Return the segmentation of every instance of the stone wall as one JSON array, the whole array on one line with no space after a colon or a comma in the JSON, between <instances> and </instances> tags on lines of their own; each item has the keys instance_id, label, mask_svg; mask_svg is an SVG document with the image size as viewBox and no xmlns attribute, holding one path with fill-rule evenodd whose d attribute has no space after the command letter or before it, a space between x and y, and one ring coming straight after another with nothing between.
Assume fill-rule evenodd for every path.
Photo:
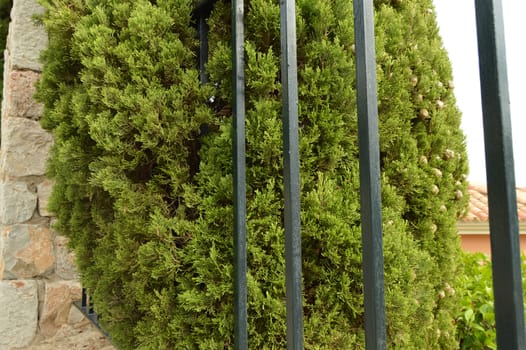
<instances>
[{"instance_id":1,"label":"stone wall","mask_svg":"<svg viewBox=\"0 0 526 350\"><path fill-rule=\"evenodd\" d=\"M52 184L45 176L47 155L53 142L52 136L41 128L38 121L44 108L33 100L34 86L40 76L42 67L38 59L40 51L47 45L47 37L44 28L34 23L33 16L44 11L34 0L14 0L5 54L4 83L1 116L0 185L0 350L29 346L43 339L53 337L64 324L80 322L82 318L71 305L71 301L80 299L81 288L74 267L72 254L67 251L67 240L51 229L52 216L47 207Z\"/></svg>"}]
</instances>

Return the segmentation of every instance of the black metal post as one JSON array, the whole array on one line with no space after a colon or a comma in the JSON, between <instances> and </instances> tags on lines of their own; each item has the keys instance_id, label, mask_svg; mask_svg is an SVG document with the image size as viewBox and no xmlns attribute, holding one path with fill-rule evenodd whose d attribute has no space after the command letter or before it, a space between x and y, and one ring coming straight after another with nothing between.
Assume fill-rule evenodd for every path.
<instances>
[{"instance_id":1,"label":"black metal post","mask_svg":"<svg viewBox=\"0 0 526 350\"><path fill-rule=\"evenodd\" d=\"M246 211L246 183L245 140L245 85L244 62L244 5L243 0L232 0L232 39L233 87L233 128L234 192L234 275L234 291L235 303L234 307L235 317L235 349L242 350L248 349L247 313L247 278Z\"/></svg>"},{"instance_id":2,"label":"black metal post","mask_svg":"<svg viewBox=\"0 0 526 350\"><path fill-rule=\"evenodd\" d=\"M511 126L506 61L502 5L500 0L475 0L476 12L479 58L484 129L490 229L497 344L499 349L513 350L526 349L526 340L524 324L524 314L519 235L517 211Z\"/></svg>"},{"instance_id":3,"label":"black metal post","mask_svg":"<svg viewBox=\"0 0 526 350\"><path fill-rule=\"evenodd\" d=\"M200 83L203 85L208 82L208 77L206 73L206 65L208 61L208 36L209 28L205 17L203 12L200 12L198 16L198 29L200 50L199 51L199 67Z\"/></svg>"},{"instance_id":4,"label":"black metal post","mask_svg":"<svg viewBox=\"0 0 526 350\"><path fill-rule=\"evenodd\" d=\"M88 311L88 299L87 290L84 288L82 288L81 303L80 302L81 311L83 311L83 313L87 313Z\"/></svg>"},{"instance_id":5,"label":"black metal post","mask_svg":"<svg viewBox=\"0 0 526 350\"><path fill-rule=\"evenodd\" d=\"M364 294L366 341L366 349L386 349L386 325L384 293L384 276L383 263L380 173L377 96L376 89L376 71L373 0L355 0L354 5L357 88L359 136L360 164L360 184L363 256Z\"/></svg>"},{"instance_id":6,"label":"black metal post","mask_svg":"<svg viewBox=\"0 0 526 350\"><path fill-rule=\"evenodd\" d=\"M284 213L285 235L286 281L287 331L287 350L298 350L303 349L303 321L302 298L302 268L301 245L300 195L299 146L298 113L297 61L296 54L296 33L295 0L280 0L281 67L283 111L282 109L283 125L284 159Z\"/></svg>"}]
</instances>

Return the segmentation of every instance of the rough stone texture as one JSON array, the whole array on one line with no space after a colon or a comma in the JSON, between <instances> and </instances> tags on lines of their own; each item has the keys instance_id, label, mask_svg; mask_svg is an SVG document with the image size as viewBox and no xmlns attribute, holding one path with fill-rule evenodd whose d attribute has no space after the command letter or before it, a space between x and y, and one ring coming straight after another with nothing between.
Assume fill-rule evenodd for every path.
<instances>
[{"instance_id":1,"label":"rough stone texture","mask_svg":"<svg viewBox=\"0 0 526 350\"><path fill-rule=\"evenodd\" d=\"M83 321L73 325L63 325L52 338L37 338L29 347L17 348L17 350L115 350L108 339L105 338L90 322L83 318Z\"/></svg>"},{"instance_id":2,"label":"rough stone texture","mask_svg":"<svg viewBox=\"0 0 526 350\"><path fill-rule=\"evenodd\" d=\"M7 49L10 55L10 64L13 69L26 69L38 71L42 71L42 66L39 60L40 51L44 49L47 45L47 34L41 25L35 24L34 15L43 13L44 9L34 0L15 0L13 4L11 15L12 20L9 27L9 32L7 40Z\"/></svg>"},{"instance_id":3,"label":"rough stone texture","mask_svg":"<svg viewBox=\"0 0 526 350\"><path fill-rule=\"evenodd\" d=\"M57 235L54 242L55 248L55 258L56 260L55 273L58 277L64 280L75 280L79 277L77 272L75 268L75 256L73 252L68 249L68 239L62 236Z\"/></svg>"},{"instance_id":4,"label":"rough stone texture","mask_svg":"<svg viewBox=\"0 0 526 350\"><path fill-rule=\"evenodd\" d=\"M9 73L11 71L9 67L10 62L10 58L9 54L7 50L4 50L3 54L4 64L4 69L2 73L2 78L5 83L8 79ZM8 93L7 88L7 84L4 83L2 87L2 96L7 96ZM2 117L4 115L5 105L5 98L2 98L1 109L1 113Z\"/></svg>"},{"instance_id":5,"label":"rough stone texture","mask_svg":"<svg viewBox=\"0 0 526 350\"><path fill-rule=\"evenodd\" d=\"M22 182L0 182L0 224L7 225L25 222L31 218L36 208L37 200L37 195L29 190L28 185Z\"/></svg>"},{"instance_id":6,"label":"rough stone texture","mask_svg":"<svg viewBox=\"0 0 526 350\"><path fill-rule=\"evenodd\" d=\"M48 337L53 336L63 324L67 323L70 313L71 303L76 300L80 300L81 296L81 287L79 282L71 281L59 281L55 282L46 282L44 301L40 313L40 317L39 324L40 332L43 336Z\"/></svg>"},{"instance_id":7,"label":"rough stone texture","mask_svg":"<svg viewBox=\"0 0 526 350\"><path fill-rule=\"evenodd\" d=\"M46 163L50 148L53 142L51 134L42 129L38 122L24 118L3 118L2 123L2 151L0 161L0 167L3 173L11 177L36 176L46 175Z\"/></svg>"},{"instance_id":8,"label":"rough stone texture","mask_svg":"<svg viewBox=\"0 0 526 350\"><path fill-rule=\"evenodd\" d=\"M38 205L38 209L40 216L50 216L54 215L48 210L49 199L52 191L53 186L53 182L47 179L37 185Z\"/></svg>"},{"instance_id":9,"label":"rough stone texture","mask_svg":"<svg viewBox=\"0 0 526 350\"><path fill-rule=\"evenodd\" d=\"M38 304L36 282L34 281L14 280L16 281L0 281L0 303L1 307L0 318L0 350L5 350L29 345L35 336L37 330L38 312Z\"/></svg>"},{"instance_id":10,"label":"rough stone texture","mask_svg":"<svg viewBox=\"0 0 526 350\"><path fill-rule=\"evenodd\" d=\"M53 236L52 232L47 226L37 225L29 225L22 224L5 227L0 234L0 241L3 241L4 251L4 270L3 279L25 279L45 276L53 272L55 261L55 257L53 249Z\"/></svg>"},{"instance_id":11,"label":"rough stone texture","mask_svg":"<svg viewBox=\"0 0 526 350\"><path fill-rule=\"evenodd\" d=\"M6 87L4 98L5 108L3 112L3 117L20 117L38 120L42 115L43 109L43 105L36 102L33 98L36 89L34 84L39 80L41 73L30 71L11 71L6 74L6 79L4 83Z\"/></svg>"},{"instance_id":12,"label":"rough stone texture","mask_svg":"<svg viewBox=\"0 0 526 350\"><path fill-rule=\"evenodd\" d=\"M83 321L84 321L85 317L82 313L76 306L72 305L71 304L70 310L67 321L68 324L73 325L77 324Z\"/></svg>"},{"instance_id":13,"label":"rough stone texture","mask_svg":"<svg viewBox=\"0 0 526 350\"><path fill-rule=\"evenodd\" d=\"M0 280L3 280L4 278L5 263L4 262L4 255L5 247L4 240L0 235Z\"/></svg>"}]
</instances>

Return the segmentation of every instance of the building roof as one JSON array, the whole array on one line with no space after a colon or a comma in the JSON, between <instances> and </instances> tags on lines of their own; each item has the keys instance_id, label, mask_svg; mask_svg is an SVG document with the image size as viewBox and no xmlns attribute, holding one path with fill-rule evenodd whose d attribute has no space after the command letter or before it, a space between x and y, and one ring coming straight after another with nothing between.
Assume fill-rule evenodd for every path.
<instances>
[{"instance_id":1,"label":"building roof","mask_svg":"<svg viewBox=\"0 0 526 350\"><path fill-rule=\"evenodd\" d=\"M468 190L470 197L470 206L469 211L465 218L461 221L474 223L479 222L488 222L489 215L488 210L488 206L487 189L485 185L469 185ZM526 188L517 188L516 192L517 196L518 218L520 222L526 222Z\"/></svg>"}]
</instances>

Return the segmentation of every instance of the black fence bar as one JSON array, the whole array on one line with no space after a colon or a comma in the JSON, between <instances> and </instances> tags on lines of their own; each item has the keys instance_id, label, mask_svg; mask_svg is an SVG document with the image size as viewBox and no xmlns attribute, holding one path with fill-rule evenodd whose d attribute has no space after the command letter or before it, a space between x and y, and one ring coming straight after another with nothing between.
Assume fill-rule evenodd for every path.
<instances>
[{"instance_id":1,"label":"black fence bar","mask_svg":"<svg viewBox=\"0 0 526 350\"><path fill-rule=\"evenodd\" d=\"M299 145L298 116L298 97L296 43L296 33L295 0L280 0L281 67L283 110L282 109L283 125L284 159L284 215L285 237L286 282L287 334L287 350L298 350L303 349L303 321L302 298L302 267L301 244L300 199Z\"/></svg>"},{"instance_id":2,"label":"black fence bar","mask_svg":"<svg viewBox=\"0 0 526 350\"><path fill-rule=\"evenodd\" d=\"M87 312L88 299L88 295L86 289L84 288L82 288L81 303L80 305L81 309Z\"/></svg>"},{"instance_id":3,"label":"black fence bar","mask_svg":"<svg viewBox=\"0 0 526 350\"><path fill-rule=\"evenodd\" d=\"M99 315L94 311L93 304L86 288L82 288L82 295L80 301L74 301L73 304L99 331L111 341L111 337L100 327L99 320Z\"/></svg>"},{"instance_id":4,"label":"black fence bar","mask_svg":"<svg viewBox=\"0 0 526 350\"><path fill-rule=\"evenodd\" d=\"M484 132L488 191L490 229L497 342L499 349L513 350L526 349L526 340L524 322L523 290L522 286L520 248L515 185L512 139L506 61L502 5L500 0L475 0L476 14Z\"/></svg>"},{"instance_id":5,"label":"black fence bar","mask_svg":"<svg viewBox=\"0 0 526 350\"><path fill-rule=\"evenodd\" d=\"M247 276L246 213L246 184L245 141L245 86L244 63L244 0L232 0L232 34L233 92L233 128L234 192L234 290L235 335L235 349L242 350L248 349L247 313Z\"/></svg>"},{"instance_id":6,"label":"black fence bar","mask_svg":"<svg viewBox=\"0 0 526 350\"><path fill-rule=\"evenodd\" d=\"M202 12L198 17L197 21L199 40L200 49L199 50L199 69L200 83L204 85L208 82L208 77L206 73L206 69L205 68L208 61L208 36L209 28L207 23L206 18Z\"/></svg>"},{"instance_id":7,"label":"black fence bar","mask_svg":"<svg viewBox=\"0 0 526 350\"><path fill-rule=\"evenodd\" d=\"M207 22L216 0L197 0L194 5L193 16L196 22L196 26L199 42L199 48L198 63L200 83L203 85L208 82L208 76L206 72L206 65L208 62L208 47L209 43L208 39L209 27Z\"/></svg>"},{"instance_id":8,"label":"black fence bar","mask_svg":"<svg viewBox=\"0 0 526 350\"><path fill-rule=\"evenodd\" d=\"M366 345L366 349L386 349L386 325L384 293L384 275L383 264L380 172L378 122L378 114L376 84L376 71L373 0L355 0L354 5L357 88L360 164L360 182L363 258L364 294Z\"/></svg>"}]
</instances>

